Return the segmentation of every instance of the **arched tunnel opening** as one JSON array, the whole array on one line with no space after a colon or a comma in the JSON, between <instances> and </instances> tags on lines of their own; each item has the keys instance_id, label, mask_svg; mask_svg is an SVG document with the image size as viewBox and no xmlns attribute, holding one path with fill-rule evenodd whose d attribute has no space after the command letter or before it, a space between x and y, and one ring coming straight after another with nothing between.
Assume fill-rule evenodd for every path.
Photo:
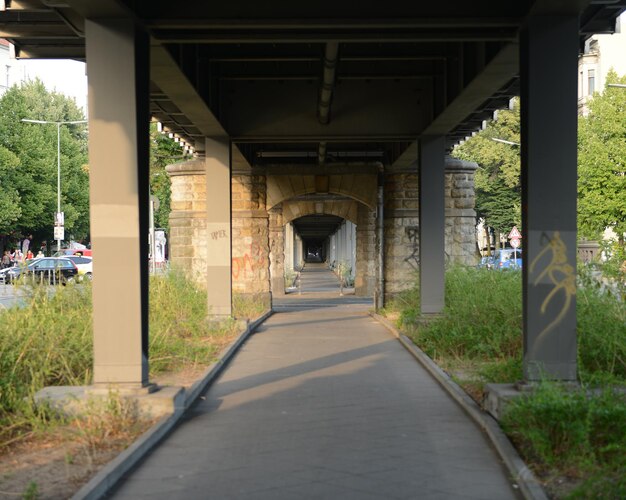
<instances>
[{"instance_id":1,"label":"arched tunnel opening","mask_svg":"<svg viewBox=\"0 0 626 500\"><path fill-rule=\"evenodd\" d=\"M297 219L293 221L294 228L296 232L300 237L302 241L303 259L305 263L315 263L328 262L332 249L331 237L338 231L344 221L341 217L330 215L321 215L308 215Z\"/></svg>"}]
</instances>

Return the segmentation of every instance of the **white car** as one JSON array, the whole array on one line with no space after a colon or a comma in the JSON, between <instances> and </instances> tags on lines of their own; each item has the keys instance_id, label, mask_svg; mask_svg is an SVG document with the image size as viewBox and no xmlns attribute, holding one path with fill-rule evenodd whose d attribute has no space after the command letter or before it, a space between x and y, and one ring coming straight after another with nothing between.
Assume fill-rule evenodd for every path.
<instances>
[{"instance_id":1,"label":"white car","mask_svg":"<svg viewBox=\"0 0 626 500\"><path fill-rule=\"evenodd\" d=\"M78 269L78 281L82 281L84 278L90 281L93 279L92 258L87 256L70 255L63 257L71 260L75 264Z\"/></svg>"}]
</instances>

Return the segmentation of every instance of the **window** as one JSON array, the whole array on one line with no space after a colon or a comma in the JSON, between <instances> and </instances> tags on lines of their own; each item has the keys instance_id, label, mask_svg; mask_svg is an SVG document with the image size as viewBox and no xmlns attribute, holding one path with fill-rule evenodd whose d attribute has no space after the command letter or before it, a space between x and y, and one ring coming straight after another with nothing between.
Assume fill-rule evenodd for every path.
<instances>
[{"instance_id":1,"label":"window","mask_svg":"<svg viewBox=\"0 0 626 500\"><path fill-rule=\"evenodd\" d=\"M588 72L588 95L592 95L594 93L595 89L595 70L593 69L589 69Z\"/></svg>"}]
</instances>

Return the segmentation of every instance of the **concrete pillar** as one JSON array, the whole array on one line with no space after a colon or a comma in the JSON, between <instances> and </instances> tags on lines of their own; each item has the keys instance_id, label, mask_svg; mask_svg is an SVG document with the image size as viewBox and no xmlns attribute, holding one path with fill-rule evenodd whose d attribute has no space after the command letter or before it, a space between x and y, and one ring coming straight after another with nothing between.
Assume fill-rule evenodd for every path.
<instances>
[{"instance_id":1,"label":"concrete pillar","mask_svg":"<svg viewBox=\"0 0 626 500\"><path fill-rule=\"evenodd\" d=\"M421 137L420 144L419 173L419 204L420 300L421 314L436 314L442 312L444 307L445 285L445 242L444 235L445 221L444 194L445 174L444 169L445 137Z\"/></svg>"},{"instance_id":2,"label":"concrete pillar","mask_svg":"<svg viewBox=\"0 0 626 500\"><path fill-rule=\"evenodd\" d=\"M209 315L217 317L229 317L232 313L231 251L231 191L230 142L228 138L206 138L206 188L207 210L207 288Z\"/></svg>"},{"instance_id":3,"label":"concrete pillar","mask_svg":"<svg viewBox=\"0 0 626 500\"><path fill-rule=\"evenodd\" d=\"M543 374L549 378L567 381L576 379L576 240L577 164L577 89L578 17L570 14L561 16L531 17L521 32L520 55L521 83L521 149L523 265L523 308L524 372L526 380L538 380Z\"/></svg>"},{"instance_id":4,"label":"concrete pillar","mask_svg":"<svg viewBox=\"0 0 626 500\"><path fill-rule=\"evenodd\" d=\"M118 388L140 388L148 385L148 292L149 126L149 35L137 29L133 20L86 20L85 29L89 92L89 142L91 239L95 258L94 266L97 277L93 284L94 378L95 385L113 384Z\"/></svg>"}]
</instances>

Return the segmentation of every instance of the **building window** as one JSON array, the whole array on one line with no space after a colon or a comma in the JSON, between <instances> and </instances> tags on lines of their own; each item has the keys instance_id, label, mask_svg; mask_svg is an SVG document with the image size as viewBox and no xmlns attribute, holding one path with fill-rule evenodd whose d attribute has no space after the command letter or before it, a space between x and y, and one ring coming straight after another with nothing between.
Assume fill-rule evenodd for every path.
<instances>
[{"instance_id":1,"label":"building window","mask_svg":"<svg viewBox=\"0 0 626 500\"><path fill-rule=\"evenodd\" d=\"M594 93L595 89L595 70L593 69L589 69L588 72L588 94L591 95Z\"/></svg>"}]
</instances>

